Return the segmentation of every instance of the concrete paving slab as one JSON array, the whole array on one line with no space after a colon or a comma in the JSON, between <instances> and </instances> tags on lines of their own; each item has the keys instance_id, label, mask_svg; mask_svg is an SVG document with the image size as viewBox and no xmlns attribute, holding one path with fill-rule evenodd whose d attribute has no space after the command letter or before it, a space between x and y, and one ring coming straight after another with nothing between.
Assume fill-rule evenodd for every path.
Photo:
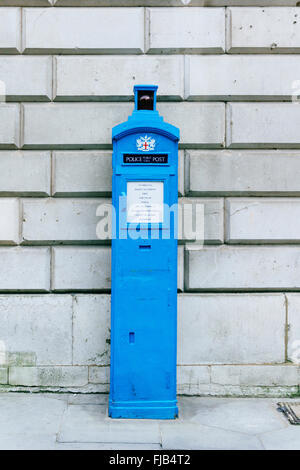
<instances>
[{"instance_id":1,"label":"concrete paving slab","mask_svg":"<svg viewBox=\"0 0 300 470\"><path fill-rule=\"evenodd\" d=\"M108 395L106 394L76 394L72 395L72 394L68 396L68 404L71 405L71 404L76 405L99 405L103 404L107 405L108 403Z\"/></svg>"},{"instance_id":2,"label":"concrete paving slab","mask_svg":"<svg viewBox=\"0 0 300 470\"><path fill-rule=\"evenodd\" d=\"M44 394L12 393L0 393L0 450L116 450L203 449L247 449L251 450L264 449L300 450L300 426L291 426L281 412L277 411L277 399L222 398L212 397L179 397L179 406L180 418L174 421L146 420L113 420L108 417L107 395L99 394L64 394L48 393Z\"/></svg>"},{"instance_id":3,"label":"concrete paving slab","mask_svg":"<svg viewBox=\"0 0 300 470\"><path fill-rule=\"evenodd\" d=\"M288 425L282 415L277 410L276 404L271 401L261 401L258 399L244 399L240 400L234 399L214 399L198 398L198 400L191 401L183 399L181 402L181 419L193 423L201 423L201 424L229 430L237 432L241 432L253 435L283 428Z\"/></svg>"},{"instance_id":4,"label":"concrete paving slab","mask_svg":"<svg viewBox=\"0 0 300 470\"><path fill-rule=\"evenodd\" d=\"M259 436L261 441L263 445L266 450L300 450L300 426L294 425L290 425L285 429L279 430L271 432L266 433L260 436Z\"/></svg>"},{"instance_id":5,"label":"concrete paving slab","mask_svg":"<svg viewBox=\"0 0 300 470\"><path fill-rule=\"evenodd\" d=\"M0 436L0 450L55 450L56 442L56 435L48 436L35 434L31 435L25 434L11 434L8 436Z\"/></svg>"},{"instance_id":6,"label":"concrete paving slab","mask_svg":"<svg viewBox=\"0 0 300 470\"><path fill-rule=\"evenodd\" d=\"M60 433L58 437L58 442L74 442L123 443L140 444L147 443L160 444L160 434L158 422L153 420L113 420L107 416L107 405L70 405L64 415Z\"/></svg>"},{"instance_id":7,"label":"concrete paving slab","mask_svg":"<svg viewBox=\"0 0 300 470\"><path fill-rule=\"evenodd\" d=\"M130 444L130 447L127 443L112 444L82 443L57 443L54 447L55 450L162 450L161 446L157 444Z\"/></svg>"},{"instance_id":8,"label":"concrete paving slab","mask_svg":"<svg viewBox=\"0 0 300 470\"><path fill-rule=\"evenodd\" d=\"M258 438L257 437L212 427L204 426L200 424L189 424L178 423L174 424L161 424L162 444L163 449L214 450L262 450L263 448Z\"/></svg>"},{"instance_id":9,"label":"concrete paving slab","mask_svg":"<svg viewBox=\"0 0 300 470\"><path fill-rule=\"evenodd\" d=\"M44 397L43 395L15 394L0 394L0 449L10 449L14 450L33 449L49 449L53 447L55 443L57 434L63 413L67 407L67 403L60 399Z\"/></svg>"}]
</instances>

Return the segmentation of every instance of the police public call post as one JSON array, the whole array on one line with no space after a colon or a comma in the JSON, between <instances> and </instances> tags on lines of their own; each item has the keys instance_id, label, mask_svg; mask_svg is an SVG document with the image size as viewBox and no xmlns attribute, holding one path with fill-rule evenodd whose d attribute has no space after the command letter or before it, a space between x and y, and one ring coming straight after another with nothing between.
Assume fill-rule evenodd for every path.
<instances>
[{"instance_id":1,"label":"police public call post","mask_svg":"<svg viewBox=\"0 0 300 470\"><path fill-rule=\"evenodd\" d=\"M139 85L134 87L135 101L135 108L128 121L114 127L112 132L113 144L113 179L112 202L118 216L113 221L112 254L111 342L111 380L109 404L109 416L113 418L130 418L173 419L178 416L176 393L177 317L177 217L176 208L171 215L166 213L165 207L177 207L178 199L178 153L179 129L165 122L156 109L157 85ZM126 198L126 205L119 211L120 198ZM130 237L130 230L139 232L139 237Z\"/></svg>"}]
</instances>

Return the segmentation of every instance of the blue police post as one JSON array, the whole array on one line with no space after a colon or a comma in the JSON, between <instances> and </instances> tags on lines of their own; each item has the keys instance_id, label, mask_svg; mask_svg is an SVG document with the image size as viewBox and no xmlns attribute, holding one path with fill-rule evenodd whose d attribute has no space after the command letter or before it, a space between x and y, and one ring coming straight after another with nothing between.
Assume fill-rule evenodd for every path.
<instances>
[{"instance_id":1,"label":"blue police post","mask_svg":"<svg viewBox=\"0 0 300 470\"><path fill-rule=\"evenodd\" d=\"M178 192L178 151L179 129L165 122L156 109L157 86L149 85L134 86L135 108L128 121L113 127L113 187L112 198L115 211L112 234L112 287L111 310L111 378L109 408L109 417L116 418L173 419L178 416L176 393L177 317L177 214Z\"/></svg>"}]
</instances>

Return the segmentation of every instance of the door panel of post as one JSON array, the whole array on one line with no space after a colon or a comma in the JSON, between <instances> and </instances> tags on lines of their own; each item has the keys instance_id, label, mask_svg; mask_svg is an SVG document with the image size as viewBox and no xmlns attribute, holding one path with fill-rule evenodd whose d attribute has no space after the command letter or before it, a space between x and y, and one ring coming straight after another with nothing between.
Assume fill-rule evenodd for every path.
<instances>
[{"instance_id":1,"label":"door panel of post","mask_svg":"<svg viewBox=\"0 0 300 470\"><path fill-rule=\"evenodd\" d=\"M118 240L117 245L117 253L119 261L116 267L116 272L118 281L115 292L116 304L118 315L114 325L116 337L119 338L119 343L116 347L115 356L116 363L120 364L116 378L116 395L118 389L122 390L122 397L126 396L129 399L155 399L158 390L160 390L160 398L167 399L174 385L172 382L174 357L176 344L175 328L171 326L174 322L174 299L172 299L170 286L174 281L174 245L170 240L149 240L149 248L139 248L144 246L141 241L131 240ZM174 348L174 354L170 353Z\"/></svg>"}]
</instances>

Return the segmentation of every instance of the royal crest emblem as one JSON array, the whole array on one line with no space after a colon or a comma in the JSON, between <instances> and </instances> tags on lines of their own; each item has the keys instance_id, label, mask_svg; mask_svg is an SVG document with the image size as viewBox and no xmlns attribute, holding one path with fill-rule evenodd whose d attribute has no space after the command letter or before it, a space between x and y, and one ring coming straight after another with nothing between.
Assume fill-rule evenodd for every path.
<instances>
[{"instance_id":1,"label":"royal crest emblem","mask_svg":"<svg viewBox=\"0 0 300 470\"><path fill-rule=\"evenodd\" d=\"M155 143L156 143L155 139L149 136L145 135L144 137L142 136L136 140L137 149L140 151L142 151L146 152L151 151L155 149Z\"/></svg>"}]
</instances>

